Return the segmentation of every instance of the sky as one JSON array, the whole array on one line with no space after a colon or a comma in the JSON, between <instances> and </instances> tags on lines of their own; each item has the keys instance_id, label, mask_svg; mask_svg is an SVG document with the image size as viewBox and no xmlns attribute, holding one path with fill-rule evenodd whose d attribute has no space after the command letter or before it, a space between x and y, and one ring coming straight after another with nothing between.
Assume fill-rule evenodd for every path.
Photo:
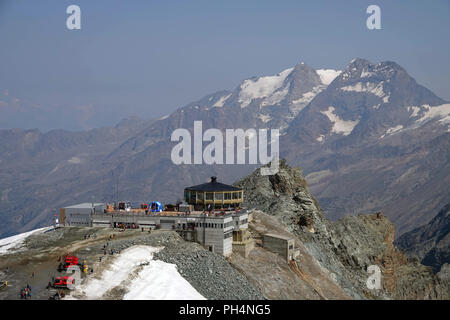
<instances>
[{"instance_id":1,"label":"sky","mask_svg":"<svg viewBox=\"0 0 450 320\"><path fill-rule=\"evenodd\" d=\"M93 118L87 127L113 125L125 117L135 115L145 118L161 117L210 93L226 89L232 91L242 80L255 76L275 74L302 61L315 68L343 68L355 57L364 58L374 62L395 61L407 70L417 81L445 100L450 100L450 40L450 0L421 1L411 0L282 1L247 0L205 1L184 1L67 0L0 0L0 95L16 98L30 105L51 108L54 117L49 117L54 127L64 126L64 115L57 108L73 108L74 112L86 112L85 116ZM81 9L81 30L67 30L66 25L66 7L76 3ZM370 30L366 27L367 7L373 3L381 7L381 30ZM33 120L11 118L8 123L27 126ZM8 126L6 121L0 123L0 128Z\"/></svg>"}]
</instances>

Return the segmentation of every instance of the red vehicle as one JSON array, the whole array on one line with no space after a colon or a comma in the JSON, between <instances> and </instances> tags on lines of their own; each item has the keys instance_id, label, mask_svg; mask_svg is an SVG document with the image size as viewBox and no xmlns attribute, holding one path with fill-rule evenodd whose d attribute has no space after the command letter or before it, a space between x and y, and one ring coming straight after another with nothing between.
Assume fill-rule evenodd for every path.
<instances>
[{"instance_id":1,"label":"red vehicle","mask_svg":"<svg viewBox=\"0 0 450 320\"><path fill-rule=\"evenodd\" d=\"M60 277L62 276L55 278L53 284L51 284L51 287L58 288L68 288L69 285L75 285L75 281L73 277L67 276Z\"/></svg>"},{"instance_id":2,"label":"red vehicle","mask_svg":"<svg viewBox=\"0 0 450 320\"><path fill-rule=\"evenodd\" d=\"M78 257L69 255L65 255L67 256L64 256L64 262L60 263L58 267L58 271L60 271L67 270L70 266L74 265L77 266L79 265L78 261Z\"/></svg>"}]
</instances>

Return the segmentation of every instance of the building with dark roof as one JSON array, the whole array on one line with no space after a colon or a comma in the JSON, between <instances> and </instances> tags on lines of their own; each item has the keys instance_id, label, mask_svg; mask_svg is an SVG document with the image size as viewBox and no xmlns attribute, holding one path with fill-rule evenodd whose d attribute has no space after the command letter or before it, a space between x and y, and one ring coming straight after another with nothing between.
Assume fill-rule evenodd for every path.
<instances>
[{"instance_id":1,"label":"building with dark roof","mask_svg":"<svg viewBox=\"0 0 450 320\"><path fill-rule=\"evenodd\" d=\"M218 182L216 177L211 177L211 182L206 183L185 188L184 193L185 201L189 204L194 206L195 210L202 210L207 208L211 203L212 208L219 209L224 208L226 209L239 207L243 201L243 190L239 188Z\"/></svg>"}]
</instances>

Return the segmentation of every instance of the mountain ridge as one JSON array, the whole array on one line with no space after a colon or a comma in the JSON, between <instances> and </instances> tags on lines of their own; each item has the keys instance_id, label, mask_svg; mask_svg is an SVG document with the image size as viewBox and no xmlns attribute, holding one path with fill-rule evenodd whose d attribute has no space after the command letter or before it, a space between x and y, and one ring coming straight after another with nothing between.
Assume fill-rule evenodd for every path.
<instances>
[{"instance_id":1,"label":"mountain ridge","mask_svg":"<svg viewBox=\"0 0 450 320\"><path fill-rule=\"evenodd\" d=\"M167 116L151 121L129 121L116 128L89 132L97 137L76 133L63 133L69 141L73 138L74 143L48 150L47 142L36 145L36 151L20 155L20 149L10 148L16 144L27 144L25 136L9 131L12 136L4 140L4 147L10 154L0 154L2 183L1 196L3 206L0 216L9 221L0 233L4 234L33 228L51 220L50 212L58 207L91 200L93 196L98 201L114 201L118 185L120 197L138 201L146 201L150 198L168 202L180 198L182 187L201 183L214 174L228 184L255 169L254 165L175 166L170 162L171 134L177 127L192 130L193 122L199 120L203 121L203 129L216 128L220 130L238 128L280 128L280 154L292 164L303 168L312 191L317 197L328 217L335 219L362 211L383 211L396 225L400 234L428 221L430 217L419 208L434 210L448 200L448 194L443 187L450 179L450 169L444 155L449 152L447 124L449 114L447 104L431 106L444 101L427 90L418 89L416 81L408 76L403 68L388 62L373 64L366 60L355 59L342 71L318 71L304 64L297 65L284 75L264 76L243 80L235 89L218 91L186 105ZM242 95L248 99L239 101L243 83L251 88L250 94ZM58 140L59 133L55 132L50 135ZM385 83L396 83L393 89ZM20 156L24 162L12 160Z\"/></svg>"}]
</instances>

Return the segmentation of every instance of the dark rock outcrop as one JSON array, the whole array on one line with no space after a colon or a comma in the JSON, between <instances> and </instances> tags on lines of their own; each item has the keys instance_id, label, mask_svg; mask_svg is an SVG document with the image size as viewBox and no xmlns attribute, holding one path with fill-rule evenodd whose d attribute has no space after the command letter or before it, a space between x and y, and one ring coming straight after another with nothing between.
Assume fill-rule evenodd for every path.
<instances>
[{"instance_id":1,"label":"dark rock outcrop","mask_svg":"<svg viewBox=\"0 0 450 320\"><path fill-rule=\"evenodd\" d=\"M443 207L439 212L428 224L419 227L409 232L404 234L396 241L396 245L400 248L406 251L408 255L415 257L420 260L422 264L432 267L434 272L437 273L441 270L441 266L445 264L450 264L450 237L449 233L450 229L450 203Z\"/></svg>"},{"instance_id":2,"label":"dark rock outcrop","mask_svg":"<svg viewBox=\"0 0 450 320\"><path fill-rule=\"evenodd\" d=\"M284 160L280 160L279 173L271 176L262 176L258 170L234 184L244 189L245 195L245 204L250 208L255 208L275 217L285 226L287 230L296 236L320 264L331 273L333 278L348 295L357 299L373 298L392 299L448 299L448 283L435 276L430 268L422 265L416 260L407 258L406 254L394 246L395 227L381 212L377 213L345 217L336 222L332 222L326 219L317 202L309 192L307 184L302 175L301 169L289 167ZM367 268L371 265L377 265L382 271L382 290L367 289L366 282L368 278Z\"/></svg>"}]
</instances>

